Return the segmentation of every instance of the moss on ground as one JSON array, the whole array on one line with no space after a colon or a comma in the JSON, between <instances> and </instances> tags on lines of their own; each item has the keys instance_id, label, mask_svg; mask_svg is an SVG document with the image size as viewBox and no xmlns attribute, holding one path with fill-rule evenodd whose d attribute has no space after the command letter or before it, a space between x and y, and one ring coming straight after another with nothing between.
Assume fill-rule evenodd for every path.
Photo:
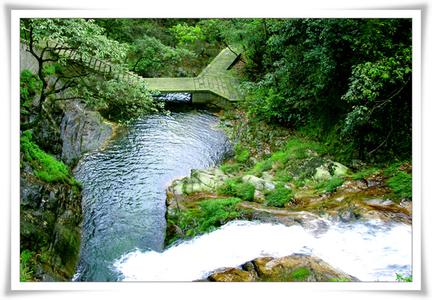
<instances>
[{"instance_id":1,"label":"moss on ground","mask_svg":"<svg viewBox=\"0 0 432 300\"><path fill-rule=\"evenodd\" d=\"M286 206L286 204L292 201L294 195L292 190L287 188L280 184L278 184L275 188L274 190L268 192L265 197L266 201L266 205L271 206L278 207L282 207Z\"/></svg>"},{"instance_id":2,"label":"moss on ground","mask_svg":"<svg viewBox=\"0 0 432 300\"><path fill-rule=\"evenodd\" d=\"M254 199L255 188L252 184L248 183L243 183L240 178L236 178L238 179L230 179L226 180L222 186L217 189L217 193L223 195L233 196L241 199L247 201L253 201Z\"/></svg>"},{"instance_id":3,"label":"moss on ground","mask_svg":"<svg viewBox=\"0 0 432 300\"><path fill-rule=\"evenodd\" d=\"M167 234L166 240L168 245L171 244L180 238L191 238L201 234L209 232L226 223L232 220L241 218L245 212L236 205L242 201L240 198L220 198L216 199L206 199L199 201L195 207L185 210L179 210L173 215L168 215L168 225L176 225L180 231L173 234Z\"/></svg>"},{"instance_id":4,"label":"moss on ground","mask_svg":"<svg viewBox=\"0 0 432 300\"><path fill-rule=\"evenodd\" d=\"M41 180L48 183L53 183L57 182L66 183L73 185L80 185L73 177L68 167L62 162L57 160L55 157L48 154L41 149L37 144L32 141L32 135L31 131L24 131L21 136L20 140L21 152L25 160L29 163L33 170L35 176Z\"/></svg>"}]
</instances>

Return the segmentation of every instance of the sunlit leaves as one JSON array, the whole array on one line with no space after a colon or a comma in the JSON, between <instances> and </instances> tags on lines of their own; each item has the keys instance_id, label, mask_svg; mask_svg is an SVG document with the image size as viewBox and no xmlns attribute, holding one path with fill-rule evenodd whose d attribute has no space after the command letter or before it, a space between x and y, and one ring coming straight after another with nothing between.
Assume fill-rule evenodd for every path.
<instances>
[{"instance_id":1,"label":"sunlit leaves","mask_svg":"<svg viewBox=\"0 0 432 300\"><path fill-rule=\"evenodd\" d=\"M51 47L65 47L72 48L78 51L80 55L85 59L91 57L107 60L116 63L122 63L125 59L128 47L126 44L122 44L116 41L108 39L104 34L104 30L95 24L94 20L63 18L65 19L47 19L42 18L25 20L21 23L29 30L32 30L34 41L42 46L48 42Z\"/></svg>"}]
</instances>

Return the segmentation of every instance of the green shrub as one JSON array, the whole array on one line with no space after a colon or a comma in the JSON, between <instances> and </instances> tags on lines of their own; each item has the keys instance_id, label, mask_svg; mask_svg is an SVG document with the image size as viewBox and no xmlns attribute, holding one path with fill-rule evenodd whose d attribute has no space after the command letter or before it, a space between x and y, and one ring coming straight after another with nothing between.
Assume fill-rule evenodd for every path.
<instances>
[{"instance_id":1,"label":"green shrub","mask_svg":"<svg viewBox=\"0 0 432 300\"><path fill-rule=\"evenodd\" d=\"M248 183L245 183L241 182L241 179L227 179L222 186L217 189L218 194L229 195L237 197L247 201L253 201L254 198L255 188L252 184Z\"/></svg>"},{"instance_id":2,"label":"green shrub","mask_svg":"<svg viewBox=\"0 0 432 300\"><path fill-rule=\"evenodd\" d=\"M390 164L386 169L385 167L383 174L385 175L383 176L390 177L395 175L397 175L395 174L402 170L400 170L401 166L408 162L405 161L403 162L397 162Z\"/></svg>"},{"instance_id":3,"label":"green shrub","mask_svg":"<svg viewBox=\"0 0 432 300\"><path fill-rule=\"evenodd\" d=\"M26 115L30 114L31 106L33 98L40 90L42 86L42 83L38 77L29 70L23 70L20 75L20 107L21 107L20 111L21 115Z\"/></svg>"},{"instance_id":4,"label":"green shrub","mask_svg":"<svg viewBox=\"0 0 432 300\"><path fill-rule=\"evenodd\" d=\"M402 171L398 171L395 176L390 177L386 182L393 192L400 198L412 198L412 175L404 172Z\"/></svg>"},{"instance_id":5,"label":"green shrub","mask_svg":"<svg viewBox=\"0 0 432 300\"><path fill-rule=\"evenodd\" d=\"M343 179L339 177L332 177L331 179L323 181L315 185L315 189L319 190L323 190L325 192L330 193L336 191L337 187L341 186L344 182L344 179Z\"/></svg>"},{"instance_id":6,"label":"green shrub","mask_svg":"<svg viewBox=\"0 0 432 300\"><path fill-rule=\"evenodd\" d=\"M276 181L285 182L289 182L293 180L293 178L288 170L284 169L280 170L277 170L275 174L274 178Z\"/></svg>"},{"instance_id":7,"label":"green shrub","mask_svg":"<svg viewBox=\"0 0 432 300\"><path fill-rule=\"evenodd\" d=\"M250 153L248 149L243 149L235 155L235 160L241 163L245 163L249 158L250 157Z\"/></svg>"},{"instance_id":8,"label":"green shrub","mask_svg":"<svg viewBox=\"0 0 432 300\"><path fill-rule=\"evenodd\" d=\"M269 159L266 159L255 164L255 166L251 169L250 173L251 173L258 176L262 174L262 172L264 172L272 169L273 162Z\"/></svg>"},{"instance_id":9,"label":"green shrub","mask_svg":"<svg viewBox=\"0 0 432 300\"><path fill-rule=\"evenodd\" d=\"M32 135L30 131L24 131L20 139L21 151L23 154L25 160L29 162L33 169L35 176L44 181L49 183L56 182L60 182L69 183L74 185L78 183L73 179L71 175L68 167L63 163L57 160L52 156L48 154L39 148L39 146L32 141Z\"/></svg>"},{"instance_id":10,"label":"green shrub","mask_svg":"<svg viewBox=\"0 0 432 300\"><path fill-rule=\"evenodd\" d=\"M298 178L300 179L295 179L293 182L296 187L299 188L303 187L305 186L307 181L303 178Z\"/></svg>"},{"instance_id":11,"label":"green shrub","mask_svg":"<svg viewBox=\"0 0 432 300\"><path fill-rule=\"evenodd\" d=\"M285 147L285 151L287 154L287 159L289 158L298 159L302 159L308 157L308 151L312 150L313 151L318 152L316 153L321 154L325 153L325 147L321 144L313 141L309 141L305 139L294 137L295 138L291 138L286 144Z\"/></svg>"},{"instance_id":12,"label":"green shrub","mask_svg":"<svg viewBox=\"0 0 432 300\"><path fill-rule=\"evenodd\" d=\"M265 197L267 202L265 203L269 206L280 207L284 207L286 203L287 203L293 200L293 193L291 189L285 188L282 184L278 184L275 188L274 190L268 192Z\"/></svg>"},{"instance_id":13,"label":"green shrub","mask_svg":"<svg viewBox=\"0 0 432 300\"><path fill-rule=\"evenodd\" d=\"M357 172L351 175L352 179L357 180L358 180L370 177L372 175L379 173L380 169L376 167L370 167Z\"/></svg>"},{"instance_id":14,"label":"green shrub","mask_svg":"<svg viewBox=\"0 0 432 300\"><path fill-rule=\"evenodd\" d=\"M278 151L274 153L273 153L270 159L273 162L280 162L283 164L287 163L291 157L291 153L283 151Z\"/></svg>"},{"instance_id":15,"label":"green shrub","mask_svg":"<svg viewBox=\"0 0 432 300\"><path fill-rule=\"evenodd\" d=\"M404 198L412 198L412 175L403 171L402 166L409 162L397 162L390 165L385 169L383 173L387 177L386 182L387 184L396 196L401 199Z\"/></svg>"},{"instance_id":16,"label":"green shrub","mask_svg":"<svg viewBox=\"0 0 432 300\"><path fill-rule=\"evenodd\" d=\"M31 251L26 249L21 252L20 257L20 281L23 282L31 281L33 280L34 272L34 265L33 258L35 253Z\"/></svg>"},{"instance_id":17,"label":"green shrub","mask_svg":"<svg viewBox=\"0 0 432 300\"><path fill-rule=\"evenodd\" d=\"M225 163L221 165L220 168L225 174L229 174L236 173L240 171L241 165L238 163Z\"/></svg>"},{"instance_id":18,"label":"green shrub","mask_svg":"<svg viewBox=\"0 0 432 300\"><path fill-rule=\"evenodd\" d=\"M399 282L412 282L412 275L406 276L405 276L401 274L396 273L396 280Z\"/></svg>"}]
</instances>

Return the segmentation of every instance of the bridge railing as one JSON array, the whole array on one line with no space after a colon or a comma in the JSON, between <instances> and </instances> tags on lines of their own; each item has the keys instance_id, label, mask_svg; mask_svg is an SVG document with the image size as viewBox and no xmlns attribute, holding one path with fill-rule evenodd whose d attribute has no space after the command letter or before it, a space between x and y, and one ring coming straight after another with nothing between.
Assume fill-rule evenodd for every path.
<instances>
[{"instance_id":1,"label":"bridge railing","mask_svg":"<svg viewBox=\"0 0 432 300\"><path fill-rule=\"evenodd\" d=\"M91 69L97 72L116 79L121 80L125 80L130 83L137 81L144 81L142 77L126 69L122 66L118 64L114 64L92 56L87 56L80 53L79 48L72 48L67 45L63 43L59 43L54 40L50 39L39 43L34 46L39 50L46 48L50 52L63 58L76 62L81 65ZM21 38L21 43L28 49L30 48L28 40ZM27 29L23 29L29 33L30 33Z\"/></svg>"}]
</instances>

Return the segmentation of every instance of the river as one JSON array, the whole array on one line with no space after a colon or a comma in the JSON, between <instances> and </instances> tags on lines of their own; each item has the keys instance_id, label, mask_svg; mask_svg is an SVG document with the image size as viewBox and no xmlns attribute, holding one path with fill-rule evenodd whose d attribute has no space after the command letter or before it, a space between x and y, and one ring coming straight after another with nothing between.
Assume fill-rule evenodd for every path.
<instances>
[{"instance_id":1,"label":"river","mask_svg":"<svg viewBox=\"0 0 432 300\"><path fill-rule=\"evenodd\" d=\"M205 111L192 110L184 112L174 112L169 115L161 114L148 116L131 123L126 130L102 151L93 152L82 159L76 168L75 175L83 184L83 223L82 244L78 268L74 280L81 281L117 281L119 276L112 266L115 260L134 249L163 251L165 231L165 189L172 180L189 175L192 169L202 169L220 163L230 149L230 144L224 133L216 127L219 119Z\"/></svg>"}]
</instances>

